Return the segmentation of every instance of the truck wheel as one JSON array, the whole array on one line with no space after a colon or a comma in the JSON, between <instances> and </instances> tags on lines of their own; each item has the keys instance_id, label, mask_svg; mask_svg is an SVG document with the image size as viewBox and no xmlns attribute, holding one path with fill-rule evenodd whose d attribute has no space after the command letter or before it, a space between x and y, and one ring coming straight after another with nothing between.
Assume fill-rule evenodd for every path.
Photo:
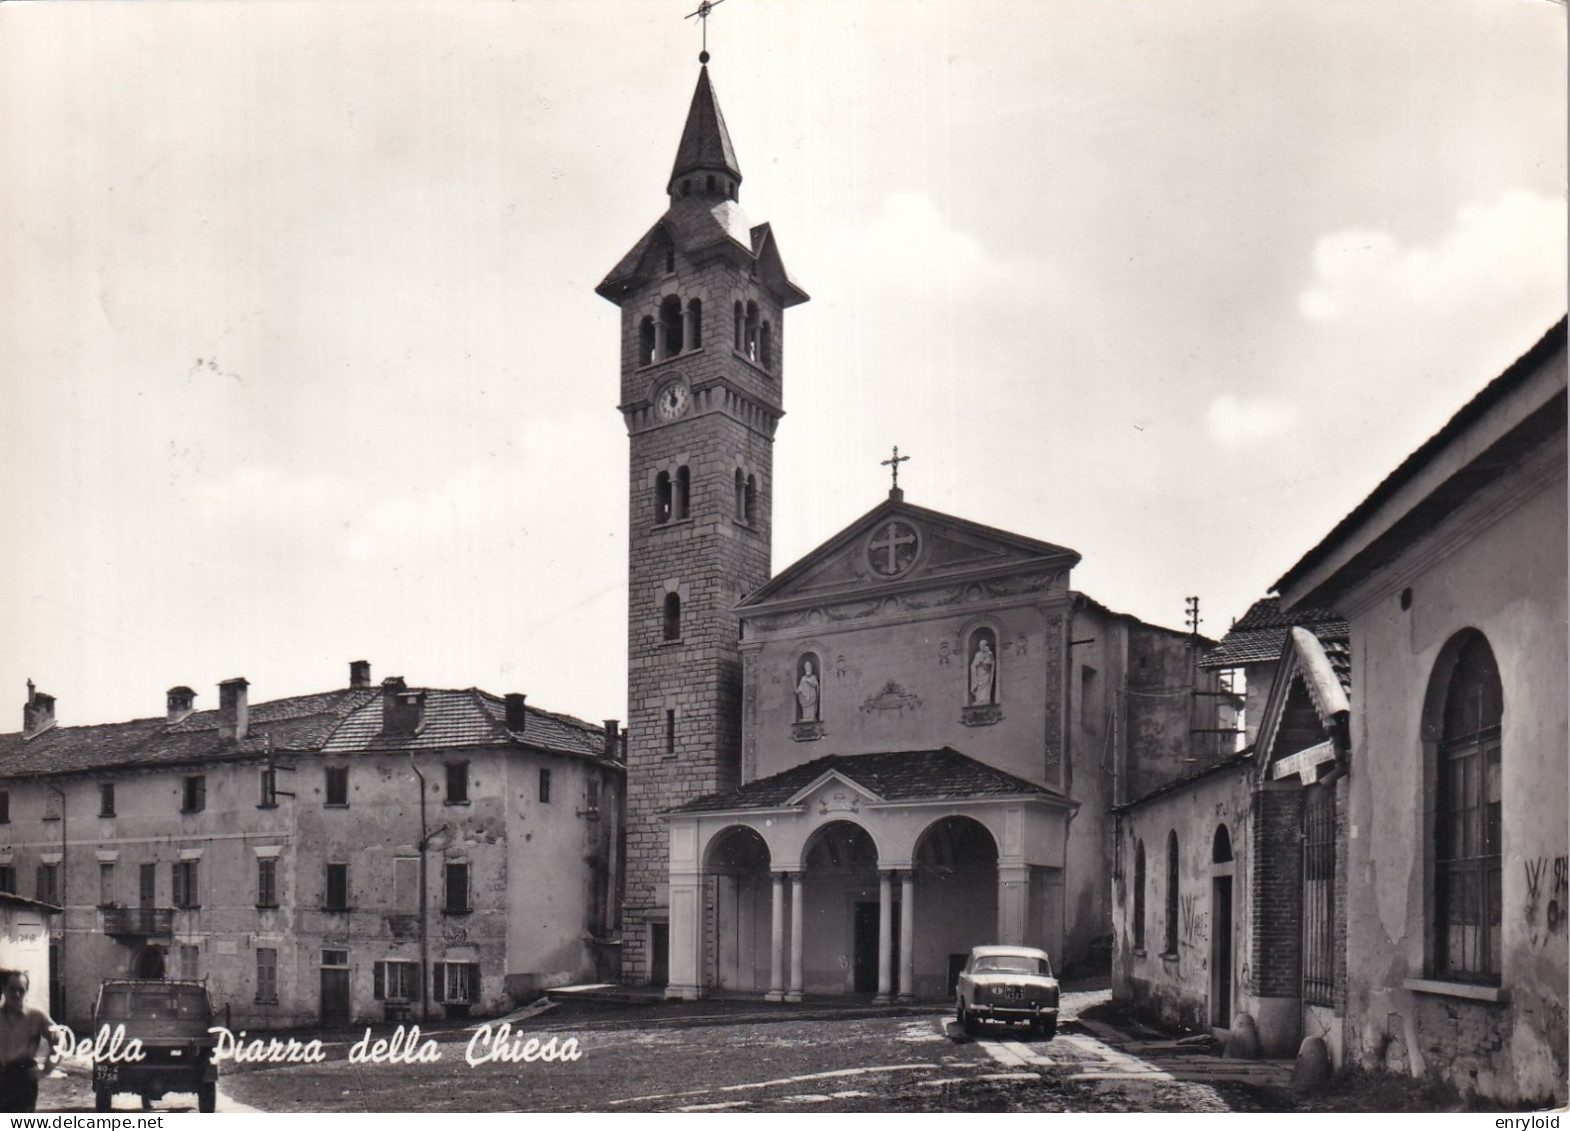
<instances>
[{"instance_id":1,"label":"truck wheel","mask_svg":"<svg viewBox=\"0 0 1570 1131\"><path fill-rule=\"evenodd\" d=\"M95 1108L96 1112L107 1112L112 1110L112 1103L113 1093L104 1088L94 1088Z\"/></svg>"},{"instance_id":2,"label":"truck wheel","mask_svg":"<svg viewBox=\"0 0 1570 1131\"><path fill-rule=\"evenodd\" d=\"M214 1113L216 1108L216 1083L204 1083L199 1085L198 1096L198 1108L201 1113Z\"/></svg>"}]
</instances>

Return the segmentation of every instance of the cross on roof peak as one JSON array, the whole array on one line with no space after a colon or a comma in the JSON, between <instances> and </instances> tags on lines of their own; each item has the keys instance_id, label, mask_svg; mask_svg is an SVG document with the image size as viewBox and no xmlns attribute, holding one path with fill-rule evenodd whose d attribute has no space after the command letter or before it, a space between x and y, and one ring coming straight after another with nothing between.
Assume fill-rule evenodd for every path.
<instances>
[{"instance_id":1,"label":"cross on roof peak","mask_svg":"<svg viewBox=\"0 0 1570 1131\"><path fill-rule=\"evenodd\" d=\"M906 456L900 456L898 446L894 445L892 457L881 462L881 466L891 466L892 478L890 496L896 498L903 497L898 485L898 472L900 463L909 461L912 457Z\"/></svg>"}]
</instances>

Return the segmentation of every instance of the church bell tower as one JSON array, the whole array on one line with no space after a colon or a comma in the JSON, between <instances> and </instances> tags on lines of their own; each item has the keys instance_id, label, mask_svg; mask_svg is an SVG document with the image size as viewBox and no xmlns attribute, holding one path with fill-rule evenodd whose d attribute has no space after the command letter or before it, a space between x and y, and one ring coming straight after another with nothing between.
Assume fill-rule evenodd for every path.
<instances>
[{"instance_id":1,"label":"church bell tower","mask_svg":"<svg viewBox=\"0 0 1570 1131\"><path fill-rule=\"evenodd\" d=\"M633 983L664 984L669 941L669 835L658 814L700 797L739 785L742 685L736 604L770 578L772 438L783 411L783 310L809 298L787 275L769 225L749 226L738 203L742 175L705 64L699 75L666 191L669 207L595 289L621 309L620 409L629 433L628 765L623 977Z\"/></svg>"}]
</instances>

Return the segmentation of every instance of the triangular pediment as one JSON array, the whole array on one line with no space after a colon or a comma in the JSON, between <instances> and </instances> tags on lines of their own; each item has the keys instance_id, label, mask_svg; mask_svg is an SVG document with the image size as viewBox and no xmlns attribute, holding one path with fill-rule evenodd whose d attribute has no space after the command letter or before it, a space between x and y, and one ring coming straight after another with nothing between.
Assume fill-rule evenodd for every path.
<instances>
[{"instance_id":1,"label":"triangular pediment","mask_svg":"<svg viewBox=\"0 0 1570 1131\"><path fill-rule=\"evenodd\" d=\"M1075 551L909 504L896 497L881 504L775 577L743 603L742 615L764 606L805 601L874 598L891 592L973 590L972 596L997 597L1027 591L1067 590L1067 573L1080 559Z\"/></svg>"},{"instance_id":2,"label":"triangular pediment","mask_svg":"<svg viewBox=\"0 0 1570 1131\"><path fill-rule=\"evenodd\" d=\"M1259 772L1276 778L1298 773L1306 783L1314 780L1318 765L1335 760L1337 748L1346 747L1346 728L1351 709L1348 694L1350 654L1342 638L1323 639L1302 626L1293 626L1287 635L1266 702L1256 742Z\"/></svg>"},{"instance_id":3,"label":"triangular pediment","mask_svg":"<svg viewBox=\"0 0 1570 1131\"><path fill-rule=\"evenodd\" d=\"M819 811L824 815L838 813L855 814L864 804L880 802L884 800L870 789L837 770L830 770L791 796L784 804L791 807L800 806Z\"/></svg>"}]
</instances>

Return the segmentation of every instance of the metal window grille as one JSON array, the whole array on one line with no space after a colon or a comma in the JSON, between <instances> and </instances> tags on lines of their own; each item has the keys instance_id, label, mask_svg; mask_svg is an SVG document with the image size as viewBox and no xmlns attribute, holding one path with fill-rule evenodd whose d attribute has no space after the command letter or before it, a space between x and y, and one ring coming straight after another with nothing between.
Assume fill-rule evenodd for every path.
<instances>
[{"instance_id":1,"label":"metal window grille","mask_svg":"<svg viewBox=\"0 0 1570 1131\"><path fill-rule=\"evenodd\" d=\"M1335 859L1335 799L1333 789L1322 786L1308 788L1303 811L1303 999L1308 1003L1326 1006L1334 1006L1334 881Z\"/></svg>"}]
</instances>

